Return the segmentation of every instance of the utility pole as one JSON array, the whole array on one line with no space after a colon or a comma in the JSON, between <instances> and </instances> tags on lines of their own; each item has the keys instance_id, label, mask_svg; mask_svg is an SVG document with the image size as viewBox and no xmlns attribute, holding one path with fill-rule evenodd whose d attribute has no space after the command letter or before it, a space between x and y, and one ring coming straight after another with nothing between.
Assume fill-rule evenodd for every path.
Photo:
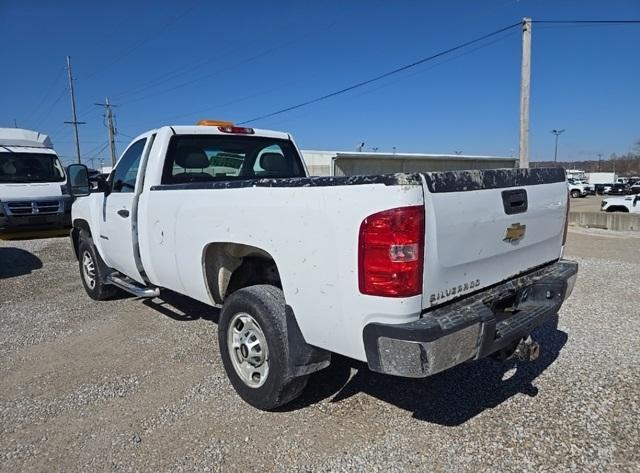
<instances>
[{"instance_id":1,"label":"utility pole","mask_svg":"<svg viewBox=\"0 0 640 473\"><path fill-rule=\"evenodd\" d=\"M105 107L105 116L107 120L106 125L108 129L108 135L111 158L111 164L114 168L117 158L117 152L115 146L115 139L116 131L114 126L113 117L113 113L112 109L115 105L109 103L109 100L107 96L104 103L96 103L96 105Z\"/></svg>"},{"instance_id":2,"label":"utility pole","mask_svg":"<svg viewBox=\"0 0 640 473\"><path fill-rule=\"evenodd\" d=\"M598 171L601 171L601 163L603 154L602 153L598 153L597 155L599 159L598 160Z\"/></svg>"},{"instance_id":3,"label":"utility pole","mask_svg":"<svg viewBox=\"0 0 640 473\"><path fill-rule=\"evenodd\" d=\"M528 144L529 124L529 109L530 87L531 49L531 31L532 25L531 18L523 17L522 28L523 34L522 41L521 87L520 108L520 125L519 156L520 168L529 168L529 148Z\"/></svg>"},{"instance_id":4,"label":"utility pole","mask_svg":"<svg viewBox=\"0 0 640 473\"><path fill-rule=\"evenodd\" d=\"M67 62L67 67L71 101L72 113L72 121L64 121L68 124L73 124L74 128L77 160L78 163L81 163L80 144L79 142L78 125L86 123L77 121L75 94L74 90L70 56L67 56L66 60Z\"/></svg>"},{"instance_id":5,"label":"utility pole","mask_svg":"<svg viewBox=\"0 0 640 473\"><path fill-rule=\"evenodd\" d=\"M614 176L614 183L616 179L615 172L616 174L616 160L615 156L612 155L611 157L612 163L612 168Z\"/></svg>"},{"instance_id":6,"label":"utility pole","mask_svg":"<svg viewBox=\"0 0 640 473\"><path fill-rule=\"evenodd\" d=\"M559 130L555 129L550 132L555 135L555 142L554 159L554 163L558 162L557 161L558 141L559 135L566 131L565 129L561 129Z\"/></svg>"}]
</instances>

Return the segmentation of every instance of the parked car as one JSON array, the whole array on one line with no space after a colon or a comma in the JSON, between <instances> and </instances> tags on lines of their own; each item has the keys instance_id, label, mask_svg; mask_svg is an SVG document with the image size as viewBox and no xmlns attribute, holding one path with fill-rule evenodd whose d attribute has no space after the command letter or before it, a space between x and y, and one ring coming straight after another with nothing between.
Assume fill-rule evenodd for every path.
<instances>
[{"instance_id":1,"label":"parked car","mask_svg":"<svg viewBox=\"0 0 640 473\"><path fill-rule=\"evenodd\" d=\"M71 206L70 197L67 192L67 179L63 168L48 136L35 131L16 128L0 128L0 235L15 237L50 230L57 230L70 227Z\"/></svg>"},{"instance_id":2,"label":"parked car","mask_svg":"<svg viewBox=\"0 0 640 473\"><path fill-rule=\"evenodd\" d=\"M407 377L426 377L467 361L490 356L535 359L539 346L529 337L534 328L553 316L573 290L578 264L562 259L567 231L568 202L564 170L558 168L482 170L343 177L309 177L298 149L288 133L234 126L227 122L203 121L197 126L167 126L140 134L127 148L99 192L90 193L86 167L74 164L68 168L74 187L72 244L78 258L81 281L90 298L102 301L121 289L141 297L157 297L164 288L221 308L217 333L222 361L232 385L243 399L259 409L273 409L296 398L303 390L309 374L329 366L332 352L366 362L373 371Z\"/></svg>"},{"instance_id":3,"label":"parked car","mask_svg":"<svg viewBox=\"0 0 640 473\"><path fill-rule=\"evenodd\" d=\"M604 190L607 195L625 195L629 193L629 188L626 184L616 183L615 182L608 190Z\"/></svg>"},{"instance_id":4,"label":"parked car","mask_svg":"<svg viewBox=\"0 0 640 473\"><path fill-rule=\"evenodd\" d=\"M568 180L567 184L570 196L573 198L585 197L591 193L592 187L587 184L578 181L572 180Z\"/></svg>"},{"instance_id":5,"label":"parked car","mask_svg":"<svg viewBox=\"0 0 640 473\"><path fill-rule=\"evenodd\" d=\"M603 200L601 204L601 210L607 212L640 213L640 194L623 197L611 197Z\"/></svg>"}]
</instances>

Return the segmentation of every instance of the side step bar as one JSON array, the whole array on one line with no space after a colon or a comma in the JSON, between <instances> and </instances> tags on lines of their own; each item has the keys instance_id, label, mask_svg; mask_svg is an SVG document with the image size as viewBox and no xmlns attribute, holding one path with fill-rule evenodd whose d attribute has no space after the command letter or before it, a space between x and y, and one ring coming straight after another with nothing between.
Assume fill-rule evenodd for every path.
<instances>
[{"instance_id":1,"label":"side step bar","mask_svg":"<svg viewBox=\"0 0 640 473\"><path fill-rule=\"evenodd\" d=\"M116 272L107 276L107 281L111 284L138 297L145 298L152 298L160 296L160 289L156 287L149 287L143 286L131 279Z\"/></svg>"}]
</instances>

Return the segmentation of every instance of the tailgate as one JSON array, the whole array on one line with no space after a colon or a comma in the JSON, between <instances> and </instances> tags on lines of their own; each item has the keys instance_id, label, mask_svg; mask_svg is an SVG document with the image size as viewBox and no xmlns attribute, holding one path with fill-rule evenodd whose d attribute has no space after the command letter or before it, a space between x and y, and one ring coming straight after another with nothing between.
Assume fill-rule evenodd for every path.
<instances>
[{"instance_id":1,"label":"tailgate","mask_svg":"<svg viewBox=\"0 0 640 473\"><path fill-rule=\"evenodd\" d=\"M512 169L424 173L426 220L423 307L432 307L500 282L561 257L563 237L568 199L564 169L553 168L549 169Z\"/></svg>"}]
</instances>

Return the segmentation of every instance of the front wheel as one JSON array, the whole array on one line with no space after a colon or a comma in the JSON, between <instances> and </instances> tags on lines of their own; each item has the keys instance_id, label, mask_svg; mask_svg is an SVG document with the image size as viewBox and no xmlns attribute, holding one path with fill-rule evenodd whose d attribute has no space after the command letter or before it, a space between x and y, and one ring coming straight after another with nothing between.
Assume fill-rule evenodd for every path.
<instances>
[{"instance_id":1,"label":"front wheel","mask_svg":"<svg viewBox=\"0 0 640 473\"><path fill-rule=\"evenodd\" d=\"M572 198L578 198L582 195L581 194L579 190L572 190L571 193L570 192Z\"/></svg>"},{"instance_id":2,"label":"front wheel","mask_svg":"<svg viewBox=\"0 0 640 473\"><path fill-rule=\"evenodd\" d=\"M291 373L285 311L285 302L282 290L271 285L257 285L238 290L227 298L221 312L218 329L218 338L221 355L225 370L234 388L243 400L260 410L271 410L287 403L299 396L307 383L307 376L293 377Z\"/></svg>"},{"instance_id":3,"label":"front wheel","mask_svg":"<svg viewBox=\"0 0 640 473\"><path fill-rule=\"evenodd\" d=\"M78 251L79 266L82 284L87 294L94 300L104 300L112 297L119 291L116 287L107 283L106 279L109 269L103 261L93 243L90 236L85 235L81 235Z\"/></svg>"}]
</instances>

